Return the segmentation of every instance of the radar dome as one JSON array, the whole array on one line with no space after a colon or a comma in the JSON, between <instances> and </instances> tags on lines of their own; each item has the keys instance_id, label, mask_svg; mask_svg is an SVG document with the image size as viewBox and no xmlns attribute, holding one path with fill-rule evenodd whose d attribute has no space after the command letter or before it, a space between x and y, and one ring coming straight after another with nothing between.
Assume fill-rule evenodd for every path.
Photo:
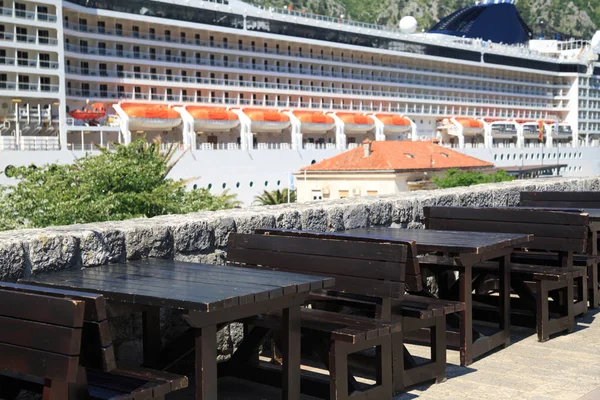
<instances>
[{"instance_id":1,"label":"radar dome","mask_svg":"<svg viewBox=\"0 0 600 400\"><path fill-rule=\"evenodd\" d=\"M417 24L417 20L413 17L411 16L405 16L400 20L399 25L401 32L406 33L412 33L416 32L418 23Z\"/></svg>"}]
</instances>

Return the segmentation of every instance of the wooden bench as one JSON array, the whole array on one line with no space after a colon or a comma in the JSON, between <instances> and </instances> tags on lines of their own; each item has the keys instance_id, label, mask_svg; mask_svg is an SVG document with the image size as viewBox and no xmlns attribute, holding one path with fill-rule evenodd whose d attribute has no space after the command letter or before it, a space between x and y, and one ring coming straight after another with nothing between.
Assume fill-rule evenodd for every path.
<instances>
[{"instance_id":1,"label":"wooden bench","mask_svg":"<svg viewBox=\"0 0 600 400\"><path fill-rule=\"evenodd\" d=\"M587 311L587 280L584 267L573 267L573 253L584 251L587 245L587 226L589 221L587 214L580 214L537 210L502 208L424 207L426 226L430 229L464 231L510 233L526 233L534 235L534 240L528 244L528 249L516 249L520 251L537 250L556 254L560 261L560 267L511 263L511 287L519 295L521 306L535 314L538 337L540 341L547 341L550 335L564 331L571 332L574 328L574 315ZM495 268L492 262L478 265L479 269L493 273ZM490 296L473 298L482 301L494 301ZM533 292L526 282L531 282L534 287ZM574 295L574 287L577 287L577 296ZM554 301L548 302L551 296Z\"/></svg>"},{"instance_id":2,"label":"wooden bench","mask_svg":"<svg viewBox=\"0 0 600 400\"><path fill-rule=\"evenodd\" d=\"M78 399L82 398L101 399L146 399L163 398L167 393L187 387L187 377L144 368L118 368L115 361L112 337L108 325L106 304L102 295L57 289L47 287L9 283L0 283L0 315L6 316L5 310L10 309L13 314L7 316L13 319L31 319L30 312L37 310L40 315L44 315L46 305L64 304L78 304L81 309L81 321L77 327L78 340L72 343L71 356L76 370L61 378L63 382L67 382L67 389L62 389L63 383L57 384L60 388L60 395L55 399ZM4 372L13 372L30 375L25 382L11 377L12 390L17 393L21 388L32 388L31 384L40 384L39 379L49 379L37 373L15 370L9 366L3 368ZM62 322L54 319L56 315L63 317L69 311L68 307L63 310L52 308L43 323L58 325ZM41 333L36 331L38 326L22 326L19 334L25 337L40 337ZM22 361L19 365L29 365L26 352L15 354L15 359ZM64 342L63 338L44 333L47 342L50 338L58 343ZM22 301L22 307L13 307L16 301ZM5 341L0 331L0 343ZM27 344L31 345L36 342L30 340ZM68 390L69 396L65 395L64 390Z\"/></svg>"},{"instance_id":3,"label":"wooden bench","mask_svg":"<svg viewBox=\"0 0 600 400\"><path fill-rule=\"evenodd\" d=\"M390 241L344 233L326 233L282 230L278 229L258 229L256 234L296 237L308 237L333 240L332 239L376 244L389 243L403 244L407 246L407 258L405 280L405 288L406 292L401 302L388 297L372 297L365 299L355 295L350 295L350 299L342 300L349 295L341 296L329 293L324 296L330 304L333 300L342 306L370 310L375 303L374 317L382 319L402 322L403 355L395 360L395 370L402 370L402 380L396 379L394 386L394 390L401 391L408 387L432 380L438 383L444 382L446 378L446 318L465 309L464 303L455 301L443 300L433 297L423 288L423 278L418 259L418 255L415 243L410 241ZM405 343L424 344L430 346L430 359L426 362L417 362L404 345ZM324 302L323 295L314 294L309 297L313 302L317 301Z\"/></svg>"},{"instance_id":4,"label":"wooden bench","mask_svg":"<svg viewBox=\"0 0 600 400\"><path fill-rule=\"evenodd\" d=\"M251 246L236 243L235 238L230 244L228 255L230 261L245 263L249 261L247 255L257 251L271 251L275 249L286 249L293 258L299 253L311 259L305 263L294 263L294 272L315 272L315 262L323 267L317 271L322 274L341 273L346 275L336 275L336 287L325 293L314 293L309 296L309 302L315 307L337 312L343 307L347 307L365 312L379 319L402 323L402 333L396 333L393 338L394 354L400 354L394 357L393 369L394 377L394 391L402 391L407 386L433 379L440 382L445 380L445 323L443 314L437 311L444 308L431 304L414 304L406 309L402 308L407 277L412 287L422 289L420 274L416 280L413 242L379 243L374 240L365 240L349 236L339 236L314 233L274 230L259 230L256 235L249 236L253 241ZM432 343L432 353L431 362L417 364L402 344L406 325L410 331L423 328L431 331ZM290 268L286 258L278 257L269 262L270 268ZM382 278L396 281L391 292L389 287L381 291ZM405 280L401 280L399 260L406 269ZM382 271L388 270L394 268L387 276L381 275ZM248 251L244 246L253 248ZM382 261L389 265L382 265Z\"/></svg>"},{"instance_id":5,"label":"wooden bench","mask_svg":"<svg viewBox=\"0 0 600 400\"><path fill-rule=\"evenodd\" d=\"M600 207L600 192L520 192L520 205L526 207L538 207L568 209L572 212L585 212L588 210L593 209L596 214ZM598 232L600 228L597 216L592 222L592 215L590 215L590 224L588 248L585 254L574 255L574 264L580 266L585 266L587 270L588 282L588 298L590 308L598 308L600 304L600 257L598 254Z\"/></svg>"}]
</instances>

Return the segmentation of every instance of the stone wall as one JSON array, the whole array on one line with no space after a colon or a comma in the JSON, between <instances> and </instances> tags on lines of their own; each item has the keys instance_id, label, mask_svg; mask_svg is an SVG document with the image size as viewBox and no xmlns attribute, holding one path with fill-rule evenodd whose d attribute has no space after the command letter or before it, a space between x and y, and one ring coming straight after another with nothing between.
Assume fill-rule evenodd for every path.
<instances>
[{"instance_id":1,"label":"stone wall","mask_svg":"<svg viewBox=\"0 0 600 400\"><path fill-rule=\"evenodd\" d=\"M178 260L224 264L227 239L231 232L252 232L254 228L265 227L335 231L374 225L394 225L409 228L422 228L423 206L433 205L460 206L517 206L520 191L567 191L600 190L600 177L571 179L557 178L507 182L470 187L408 193L392 197L355 198L349 199L267 207L254 207L242 209L155 217L155 218L16 231L0 232L0 280L12 281L35 274L74 268L91 267L108 263L151 257L173 258ZM139 339L141 335L140 318L122 318L113 320L113 332L120 345L117 356L122 359L134 349L139 349ZM166 340L182 327L179 316L166 313L162 316ZM229 329L222 333L221 351L224 355L229 352L239 331Z\"/></svg>"}]
</instances>

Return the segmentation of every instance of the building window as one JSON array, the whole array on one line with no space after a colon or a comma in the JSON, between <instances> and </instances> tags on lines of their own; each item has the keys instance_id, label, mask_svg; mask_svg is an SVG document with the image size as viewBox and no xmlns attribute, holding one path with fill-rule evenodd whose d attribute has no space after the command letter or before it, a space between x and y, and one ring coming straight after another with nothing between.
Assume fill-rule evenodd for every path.
<instances>
[{"instance_id":1,"label":"building window","mask_svg":"<svg viewBox=\"0 0 600 400\"><path fill-rule=\"evenodd\" d=\"M378 195L378 191L376 190L367 190L366 192L367 196L374 196Z\"/></svg>"},{"instance_id":2,"label":"building window","mask_svg":"<svg viewBox=\"0 0 600 400\"><path fill-rule=\"evenodd\" d=\"M322 200L323 197L322 192L321 190L312 190L312 200Z\"/></svg>"},{"instance_id":3,"label":"building window","mask_svg":"<svg viewBox=\"0 0 600 400\"><path fill-rule=\"evenodd\" d=\"M339 198L345 198L349 197L349 190L339 190Z\"/></svg>"}]
</instances>

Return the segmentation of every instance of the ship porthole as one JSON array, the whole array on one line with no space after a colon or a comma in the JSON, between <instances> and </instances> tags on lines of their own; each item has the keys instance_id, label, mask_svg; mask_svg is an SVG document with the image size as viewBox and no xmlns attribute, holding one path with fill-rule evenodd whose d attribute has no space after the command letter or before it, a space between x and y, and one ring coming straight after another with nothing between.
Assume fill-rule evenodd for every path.
<instances>
[{"instance_id":1,"label":"ship porthole","mask_svg":"<svg viewBox=\"0 0 600 400\"><path fill-rule=\"evenodd\" d=\"M209 183L207 187L209 191L212 187L212 184Z\"/></svg>"},{"instance_id":2,"label":"ship porthole","mask_svg":"<svg viewBox=\"0 0 600 400\"><path fill-rule=\"evenodd\" d=\"M240 187L240 183L238 181L236 184L236 188L239 188Z\"/></svg>"},{"instance_id":3,"label":"ship porthole","mask_svg":"<svg viewBox=\"0 0 600 400\"><path fill-rule=\"evenodd\" d=\"M253 187L253 183L252 180L249 184L250 187Z\"/></svg>"},{"instance_id":4,"label":"ship porthole","mask_svg":"<svg viewBox=\"0 0 600 400\"><path fill-rule=\"evenodd\" d=\"M14 174L15 168L13 165L9 165L5 168L4 173L8 178L14 177Z\"/></svg>"},{"instance_id":5,"label":"ship porthole","mask_svg":"<svg viewBox=\"0 0 600 400\"><path fill-rule=\"evenodd\" d=\"M226 183L223 183L222 186L223 189L227 188L226 187Z\"/></svg>"},{"instance_id":6,"label":"ship porthole","mask_svg":"<svg viewBox=\"0 0 600 400\"><path fill-rule=\"evenodd\" d=\"M194 190L196 190L198 186L196 185L198 184L194 184L193 187Z\"/></svg>"}]
</instances>

